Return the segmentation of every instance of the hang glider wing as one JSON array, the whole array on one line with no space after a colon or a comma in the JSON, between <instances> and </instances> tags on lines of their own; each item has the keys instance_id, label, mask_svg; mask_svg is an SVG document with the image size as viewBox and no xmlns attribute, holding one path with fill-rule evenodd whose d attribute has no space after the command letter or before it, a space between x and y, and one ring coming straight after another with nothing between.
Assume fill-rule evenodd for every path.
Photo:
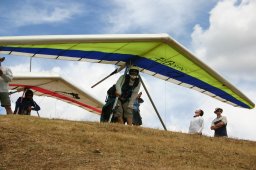
<instances>
[{"instance_id":1,"label":"hang glider wing","mask_svg":"<svg viewBox=\"0 0 256 170\"><path fill-rule=\"evenodd\" d=\"M12 81L9 85L10 93L14 93L18 91L18 92L25 89L23 88L29 88L33 90L35 95L40 96L46 96L55 98L60 100L80 107L90 112L96 113L97 114L101 114L101 109L103 105L103 104L85 92L80 89L59 76L55 75L33 76L35 75L15 75Z\"/></svg>"},{"instance_id":2,"label":"hang glider wing","mask_svg":"<svg viewBox=\"0 0 256 170\"><path fill-rule=\"evenodd\" d=\"M236 88L205 64L198 59L189 51L166 34L140 35L133 35L76 35L36 36L0 37L0 54L17 55L32 57L38 57L65 60L80 61L120 65L124 65L124 63L131 63L140 67L140 71L153 76L203 93L223 102L239 107L248 108L253 108L255 104Z\"/></svg>"}]
</instances>

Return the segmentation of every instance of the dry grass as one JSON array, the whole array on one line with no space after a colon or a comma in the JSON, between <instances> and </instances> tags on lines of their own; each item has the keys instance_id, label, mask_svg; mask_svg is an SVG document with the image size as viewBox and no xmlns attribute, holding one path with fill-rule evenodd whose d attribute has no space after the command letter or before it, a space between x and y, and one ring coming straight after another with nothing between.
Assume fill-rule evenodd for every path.
<instances>
[{"instance_id":1,"label":"dry grass","mask_svg":"<svg viewBox=\"0 0 256 170\"><path fill-rule=\"evenodd\" d=\"M15 116L0 116L0 169L256 169L256 142L223 138L213 138L202 136L184 134L137 127L131 127L115 124L111 124L87 122L76 122L60 120L54 120L42 119L34 117L13 115Z\"/></svg>"}]
</instances>

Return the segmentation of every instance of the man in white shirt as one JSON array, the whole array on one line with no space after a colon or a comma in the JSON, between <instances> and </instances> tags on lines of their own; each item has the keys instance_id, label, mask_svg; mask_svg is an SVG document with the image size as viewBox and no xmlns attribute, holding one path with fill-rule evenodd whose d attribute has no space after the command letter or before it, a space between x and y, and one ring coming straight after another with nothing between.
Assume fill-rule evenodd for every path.
<instances>
[{"instance_id":1,"label":"man in white shirt","mask_svg":"<svg viewBox=\"0 0 256 170\"><path fill-rule=\"evenodd\" d=\"M195 111L195 115L194 115L192 120L190 121L189 132L191 134L197 134L202 135L202 131L204 127L204 119L202 117L204 113L204 111L200 109L199 109Z\"/></svg>"},{"instance_id":2,"label":"man in white shirt","mask_svg":"<svg viewBox=\"0 0 256 170\"><path fill-rule=\"evenodd\" d=\"M1 66L2 62L6 59L4 57L0 57L0 98L1 106L6 108L5 109L7 114L13 114L12 110L11 109L11 103L8 91L8 84L13 78L12 72L9 68Z\"/></svg>"}]
</instances>

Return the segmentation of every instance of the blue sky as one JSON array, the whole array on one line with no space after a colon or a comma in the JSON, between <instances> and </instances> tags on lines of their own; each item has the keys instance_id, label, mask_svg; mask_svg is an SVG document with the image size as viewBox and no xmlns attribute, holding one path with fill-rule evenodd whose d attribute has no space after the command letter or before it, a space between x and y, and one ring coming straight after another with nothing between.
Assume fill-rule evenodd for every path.
<instances>
[{"instance_id":1,"label":"blue sky","mask_svg":"<svg viewBox=\"0 0 256 170\"><path fill-rule=\"evenodd\" d=\"M16 0L0 0L0 17L0 36L39 35L96 34L167 33L192 52L200 59L219 73L243 92L255 103L256 90L255 86L256 80L252 75L256 74L255 50L256 34L254 30L256 23L255 15L256 3L252 0L226 0L222 1L212 0L208 1L202 0L195 1L191 0L128 0L124 1L116 0L97 1L91 0L47 0L43 1L31 0L20 1ZM215 107L222 107L229 121L228 132L231 137L238 138L256 140L256 125L252 120L256 119L255 109L249 110L235 108L188 89L158 80L146 75L142 75L148 87L168 130L178 131L186 133L194 110L200 108L205 110L205 128L203 133L212 137L213 133L209 128L211 120L216 116L212 113ZM104 101L106 91L117 79L119 75L114 76L95 89L90 89L90 86L112 71L115 66L109 66L86 63L81 63L66 61L59 61L43 59L33 59L32 71L48 73L53 72L60 74L65 78L95 96L99 101ZM41 105L48 105L40 112L46 117L56 117L75 120L85 120L98 121L99 117L86 113L80 109L55 100L47 103L45 98L36 98ZM147 98L144 95L145 101L141 108L143 120L143 126L162 129L161 125ZM5 64L11 67L14 73L25 72L29 71L29 58L13 56L7 56ZM17 96L13 96L11 101L15 101ZM160 98L165 100L157 100Z\"/></svg>"}]
</instances>

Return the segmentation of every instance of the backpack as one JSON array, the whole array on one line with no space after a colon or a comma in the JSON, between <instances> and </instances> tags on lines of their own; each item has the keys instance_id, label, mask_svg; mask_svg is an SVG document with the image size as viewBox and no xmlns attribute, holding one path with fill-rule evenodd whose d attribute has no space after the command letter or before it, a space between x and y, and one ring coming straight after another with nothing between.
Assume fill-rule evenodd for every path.
<instances>
[{"instance_id":1,"label":"backpack","mask_svg":"<svg viewBox=\"0 0 256 170\"><path fill-rule=\"evenodd\" d=\"M125 80L122 86L122 94L121 98L125 98L126 99L130 98L131 96L132 91L138 86L139 82L139 78L136 78L134 83L132 87L129 88L129 75L126 75L125 78ZM107 102L108 98L115 98L116 96L116 88L115 84L109 88L107 92L107 97L105 101Z\"/></svg>"},{"instance_id":2,"label":"backpack","mask_svg":"<svg viewBox=\"0 0 256 170\"><path fill-rule=\"evenodd\" d=\"M122 90L121 99L123 104L124 102L128 101L132 94L134 89L137 87L140 81L139 78L136 78L134 81L133 85L131 86L129 86L129 83L130 79L129 75L126 75L125 78L125 80L123 84L121 90Z\"/></svg>"},{"instance_id":3,"label":"backpack","mask_svg":"<svg viewBox=\"0 0 256 170\"><path fill-rule=\"evenodd\" d=\"M116 97L115 92L116 94L116 89L115 84L109 88L107 92L107 98L115 98ZM107 100L107 99L106 98L106 100Z\"/></svg>"}]
</instances>

